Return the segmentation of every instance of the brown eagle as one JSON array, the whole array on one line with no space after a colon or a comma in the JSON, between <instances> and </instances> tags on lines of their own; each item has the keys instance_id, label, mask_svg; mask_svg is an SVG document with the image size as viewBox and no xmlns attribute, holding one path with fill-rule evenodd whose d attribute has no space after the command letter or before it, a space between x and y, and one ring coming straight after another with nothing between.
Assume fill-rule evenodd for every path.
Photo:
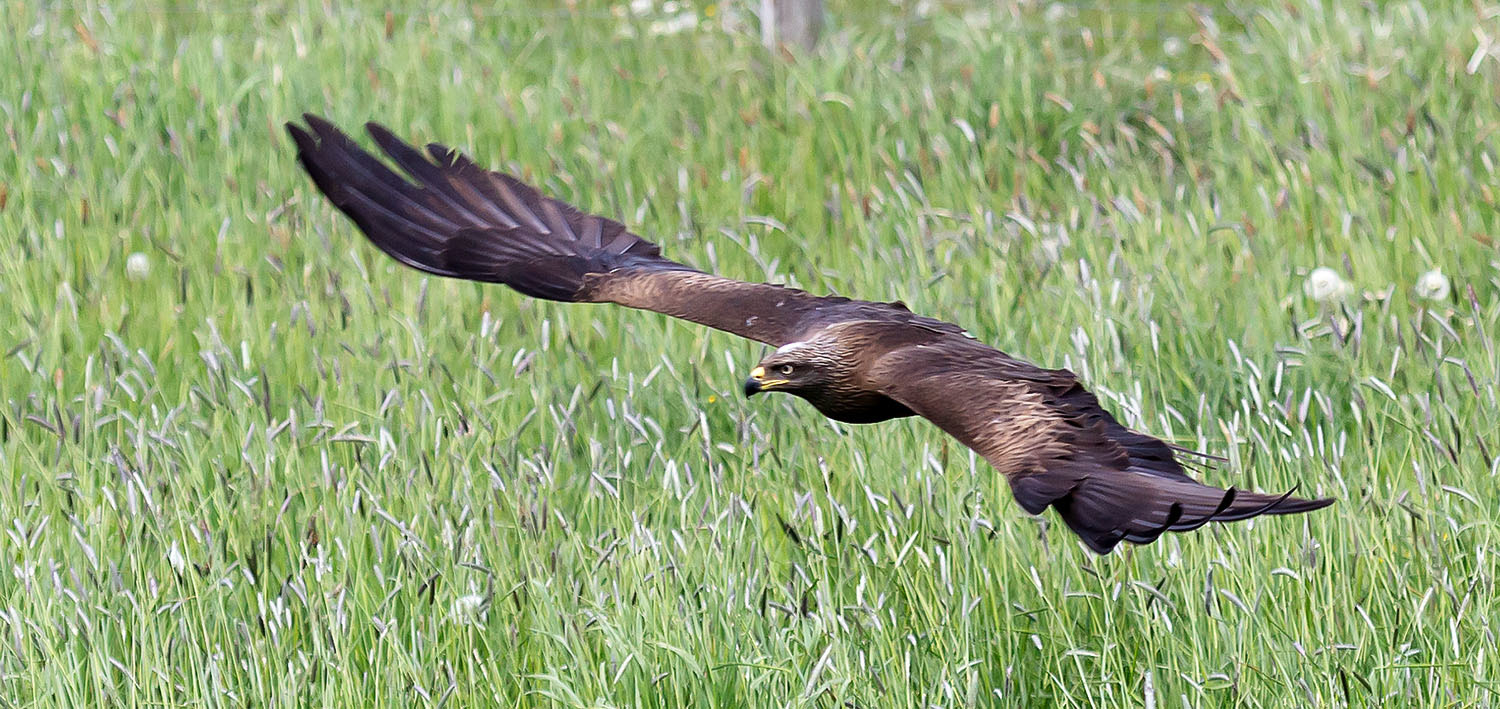
<instances>
[{"instance_id":1,"label":"brown eagle","mask_svg":"<svg viewBox=\"0 0 1500 709\"><path fill-rule=\"evenodd\" d=\"M450 148L430 143L425 155L376 123L365 126L378 146L407 176L399 175L328 122L306 114L307 128L287 123L301 163L321 191L382 251L412 268L440 276L504 284L526 295L562 302L612 303L667 314L777 347L751 370L743 388L747 396L772 390L801 396L827 417L848 423L872 423L915 414L926 418L980 454L1006 477L1017 501L1031 515L1052 507L1092 551L1106 554L1121 541L1148 544L1167 531L1188 531L1210 523L1310 511L1334 502L1220 489L1200 484L1186 474L1176 455L1190 452L1122 426L1068 370L1041 368L978 342L956 325L911 313L902 303L868 302L716 276L663 257L658 246L634 234L619 222L579 211L506 174L486 170Z\"/></svg>"}]
</instances>

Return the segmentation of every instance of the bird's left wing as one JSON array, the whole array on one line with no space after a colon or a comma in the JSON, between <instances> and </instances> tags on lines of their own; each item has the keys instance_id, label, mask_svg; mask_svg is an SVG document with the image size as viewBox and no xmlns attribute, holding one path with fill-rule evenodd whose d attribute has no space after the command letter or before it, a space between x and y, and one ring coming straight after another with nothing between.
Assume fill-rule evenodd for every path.
<instances>
[{"instance_id":1,"label":"bird's left wing","mask_svg":"<svg viewBox=\"0 0 1500 709\"><path fill-rule=\"evenodd\" d=\"M1284 514L1308 511L1331 505L1332 499L1311 500L1210 487L1189 478L1174 455L1178 450L1156 438L1126 429L1067 371L1038 368L974 341L949 336L890 351L872 366L871 380L883 393L931 421L980 454L1009 480L1015 499L1031 514L1041 514L1049 505L1095 553L1108 553L1122 540L1140 544L1150 543L1167 531L1188 531L1212 521L1234 521L1265 514Z\"/></svg>"},{"instance_id":2,"label":"bird's left wing","mask_svg":"<svg viewBox=\"0 0 1500 709\"><path fill-rule=\"evenodd\" d=\"M307 128L288 123L287 128L297 146L299 160L319 188L381 250L406 265L434 275L504 284L530 296L566 302L613 303L667 314L780 347L828 323L857 319L941 323L914 315L898 304L857 301L835 296L820 296L771 284L744 282L705 273L663 257L657 245L632 233L620 222L581 211L564 202L545 196L514 176L482 169L463 155L438 144L428 144L426 156L378 124L366 124L377 145L410 179L396 172L325 120L307 114Z\"/></svg>"}]
</instances>

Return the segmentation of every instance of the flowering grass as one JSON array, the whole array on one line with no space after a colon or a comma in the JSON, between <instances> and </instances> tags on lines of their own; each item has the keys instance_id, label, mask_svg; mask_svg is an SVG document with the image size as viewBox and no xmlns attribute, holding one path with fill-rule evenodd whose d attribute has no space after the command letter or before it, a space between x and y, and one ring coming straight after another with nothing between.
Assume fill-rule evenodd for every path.
<instances>
[{"instance_id":1,"label":"flowering grass","mask_svg":"<svg viewBox=\"0 0 1500 709\"><path fill-rule=\"evenodd\" d=\"M11 706L170 705L956 706L983 703L1073 706L1492 705L1497 704L1500 258L1495 254L1500 30L1494 9L1468 3L1288 3L1199 7L1108 2L973 10L942 2L930 16L835 2L821 54L795 60L761 49L752 18L730 5L451 6L434 12L287 1L226 7L84 2L75 7L0 0L0 527L0 704ZM744 400L736 391L760 347L648 313L530 301L502 289L421 277L371 250L300 173L280 126L307 110L351 128L377 118L408 139L447 141L583 206L620 217L676 257L723 274L906 303L1042 365L1071 367L1129 424L1228 459L1201 475L1214 483L1340 498L1318 514L1221 526L1094 558L1051 518L1025 516L993 469L921 420L862 427L833 424L787 396Z\"/></svg>"}]
</instances>

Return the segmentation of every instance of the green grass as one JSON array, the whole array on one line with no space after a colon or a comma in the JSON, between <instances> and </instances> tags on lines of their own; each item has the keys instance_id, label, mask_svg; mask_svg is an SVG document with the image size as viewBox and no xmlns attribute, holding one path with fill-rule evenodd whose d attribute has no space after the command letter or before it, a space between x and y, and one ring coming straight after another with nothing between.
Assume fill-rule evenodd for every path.
<instances>
[{"instance_id":1,"label":"green grass","mask_svg":"<svg viewBox=\"0 0 1500 709\"><path fill-rule=\"evenodd\" d=\"M606 5L393 11L293 0L228 7L0 2L0 554L0 706L178 705L955 706L982 703L1076 706L1497 705L1500 363L1499 59L1475 51L1500 32L1493 10L1468 3L1275 3L1272 9L1102 2L925 17L839 2L821 55L791 62L760 49L753 27L722 27L727 8L699 6L700 30L663 37ZM837 426L788 396L745 400L736 392L760 347L649 313L531 301L503 289L422 277L373 251L298 170L280 123L314 110L349 128L376 118L409 139L445 141L593 210L620 216L675 257L728 275L907 303L1043 365L1073 367L1130 425L1231 459L1203 476L1210 482L1339 497L1329 511L1211 528L1096 559L1050 517L1025 516L996 472L924 421ZM1302 293L1307 272L1326 264L1356 287L1346 303L1318 304ZM1453 278L1448 299L1420 300L1413 284L1433 267ZM151 262L148 278L127 279L126 258L139 251Z\"/></svg>"}]
</instances>

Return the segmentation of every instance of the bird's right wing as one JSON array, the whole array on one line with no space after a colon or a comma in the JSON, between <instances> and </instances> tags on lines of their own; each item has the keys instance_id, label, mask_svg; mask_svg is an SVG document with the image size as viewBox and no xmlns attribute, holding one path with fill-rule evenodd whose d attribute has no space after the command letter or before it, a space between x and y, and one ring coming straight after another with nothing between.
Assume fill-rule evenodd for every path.
<instances>
[{"instance_id":1,"label":"bird's right wing","mask_svg":"<svg viewBox=\"0 0 1500 709\"><path fill-rule=\"evenodd\" d=\"M971 340L944 336L922 344L893 350L874 366L872 376L882 392L932 422L980 454L1009 480L1015 498L1029 513L1041 514L1049 505L1095 553L1107 553L1122 540L1140 544L1151 543L1166 531L1187 531L1211 522L1235 521L1260 515L1304 512L1331 505L1332 499L1312 500L1210 487L1187 476L1175 456L1178 450L1158 439L1124 428L1068 370L1046 370Z\"/></svg>"},{"instance_id":2,"label":"bird's right wing","mask_svg":"<svg viewBox=\"0 0 1500 709\"><path fill-rule=\"evenodd\" d=\"M411 179L401 176L325 120L307 114L308 129L288 123L302 165L333 204L350 217L375 246L402 263L433 275L504 284L530 296L560 301L612 303L666 314L780 347L826 324L853 319L925 321L897 304L862 302L768 284L744 282L705 273L662 257L658 246L630 232L620 222L586 213L539 192L508 174L484 170L462 155L436 143L427 146L431 159L374 122L366 125L375 142Z\"/></svg>"}]
</instances>

